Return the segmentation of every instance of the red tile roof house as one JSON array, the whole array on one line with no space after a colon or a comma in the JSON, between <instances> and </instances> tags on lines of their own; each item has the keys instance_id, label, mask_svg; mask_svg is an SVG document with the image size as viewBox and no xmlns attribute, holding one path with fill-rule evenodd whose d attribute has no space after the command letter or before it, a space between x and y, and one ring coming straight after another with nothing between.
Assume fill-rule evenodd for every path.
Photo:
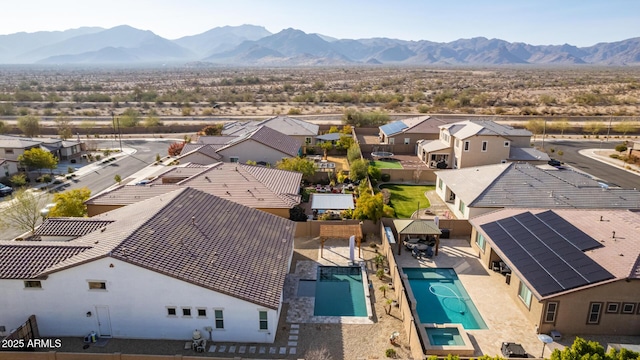
<instances>
[{"instance_id":1,"label":"red tile roof house","mask_svg":"<svg viewBox=\"0 0 640 360\"><path fill-rule=\"evenodd\" d=\"M92 216L169 192L181 187L191 187L249 207L257 209L289 219L289 210L300 203L301 198L299 194L302 175L301 173L260 166L254 166L242 164L218 163L205 167L173 167L161 174L146 186L119 186L112 190L97 195L86 201L88 215Z\"/></svg>"},{"instance_id":2,"label":"red tile roof house","mask_svg":"<svg viewBox=\"0 0 640 360\"><path fill-rule=\"evenodd\" d=\"M93 331L102 337L159 339L190 339L195 328L206 334L205 327L213 327L213 341L225 341L271 343L275 340L283 296L283 285L292 260L295 224L289 220L231 202L192 188L183 188L90 218L49 219L36 231L35 238L42 241L1 241L0 247L0 325L8 329L16 328L32 314L36 315L41 336L50 337L67 336L82 337Z\"/></svg>"}]
</instances>

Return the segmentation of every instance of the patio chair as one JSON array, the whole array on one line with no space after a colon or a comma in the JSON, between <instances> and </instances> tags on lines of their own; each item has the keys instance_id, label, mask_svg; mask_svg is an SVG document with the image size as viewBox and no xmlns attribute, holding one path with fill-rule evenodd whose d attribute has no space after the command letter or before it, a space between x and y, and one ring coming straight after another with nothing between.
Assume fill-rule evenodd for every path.
<instances>
[{"instance_id":1,"label":"patio chair","mask_svg":"<svg viewBox=\"0 0 640 360\"><path fill-rule=\"evenodd\" d=\"M500 273L504 275L506 275L511 273L511 270L506 263L502 262L500 262Z\"/></svg>"}]
</instances>

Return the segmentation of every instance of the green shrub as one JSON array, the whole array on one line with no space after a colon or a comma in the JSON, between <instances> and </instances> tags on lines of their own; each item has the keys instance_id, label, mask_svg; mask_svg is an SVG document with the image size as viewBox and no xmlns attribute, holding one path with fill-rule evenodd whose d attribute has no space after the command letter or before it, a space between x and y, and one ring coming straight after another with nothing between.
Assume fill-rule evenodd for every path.
<instances>
[{"instance_id":1,"label":"green shrub","mask_svg":"<svg viewBox=\"0 0 640 360\"><path fill-rule=\"evenodd\" d=\"M384 174L381 174L381 176L380 180L384 182L386 182L390 181L390 174L386 173L382 173Z\"/></svg>"},{"instance_id":2,"label":"green shrub","mask_svg":"<svg viewBox=\"0 0 640 360\"><path fill-rule=\"evenodd\" d=\"M620 158L619 154L611 154L608 156L614 159L618 159Z\"/></svg>"},{"instance_id":3,"label":"green shrub","mask_svg":"<svg viewBox=\"0 0 640 360\"><path fill-rule=\"evenodd\" d=\"M396 350L392 348L387 348L385 352L385 356L389 358L394 358L398 355L397 354Z\"/></svg>"}]
</instances>

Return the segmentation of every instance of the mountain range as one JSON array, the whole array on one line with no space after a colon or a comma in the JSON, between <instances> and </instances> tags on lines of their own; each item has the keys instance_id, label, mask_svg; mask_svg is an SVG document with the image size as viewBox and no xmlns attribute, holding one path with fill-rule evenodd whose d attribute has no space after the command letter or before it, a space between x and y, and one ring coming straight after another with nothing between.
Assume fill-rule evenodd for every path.
<instances>
[{"instance_id":1,"label":"mountain range","mask_svg":"<svg viewBox=\"0 0 640 360\"><path fill-rule=\"evenodd\" d=\"M112 28L86 27L71 30L0 35L0 64L45 64L50 65L65 64L88 65L108 64L121 65L143 64L192 63L218 65L249 66L379 65L504 65L513 64L568 65L587 64L611 66L640 65L640 37L609 43L600 43L587 47L578 47L571 45L536 45L479 37L442 43L425 40L413 41L385 38L355 39L337 39L319 34L309 34L299 30L289 28L274 34L260 26L250 25L217 27L203 33L172 40L166 39L151 32L123 25Z\"/></svg>"}]
</instances>

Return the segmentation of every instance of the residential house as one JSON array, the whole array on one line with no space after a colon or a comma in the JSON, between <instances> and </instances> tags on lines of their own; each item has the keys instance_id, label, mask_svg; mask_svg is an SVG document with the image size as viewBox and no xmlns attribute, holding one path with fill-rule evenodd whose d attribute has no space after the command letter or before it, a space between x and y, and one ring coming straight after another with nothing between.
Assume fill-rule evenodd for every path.
<instances>
[{"instance_id":1,"label":"residential house","mask_svg":"<svg viewBox=\"0 0 640 360\"><path fill-rule=\"evenodd\" d=\"M180 164L189 163L193 163L207 165L216 163L222 160L222 156L215 151L217 150L216 146L212 145L197 143L188 143L184 145L184 146L180 154L176 159Z\"/></svg>"},{"instance_id":2,"label":"residential house","mask_svg":"<svg viewBox=\"0 0 640 360\"><path fill-rule=\"evenodd\" d=\"M453 121L449 120L441 119L429 116L420 116L394 121L386 124L379 127L379 134L380 144L397 145L411 145L412 150L415 151L415 146L420 140L429 139L438 139L439 127Z\"/></svg>"},{"instance_id":3,"label":"residential house","mask_svg":"<svg viewBox=\"0 0 640 360\"><path fill-rule=\"evenodd\" d=\"M240 205L195 189L179 188L174 191L90 218L47 219L36 234L41 241L0 241L0 326L9 329L17 328L32 314L36 314L40 335L46 337L83 337L93 330L101 337L152 339L190 339L195 328L205 334L208 327L212 327L212 337L217 342L243 342L272 343L276 337L283 296L283 285L292 260L295 224L289 220Z\"/></svg>"},{"instance_id":4,"label":"residential house","mask_svg":"<svg viewBox=\"0 0 640 360\"><path fill-rule=\"evenodd\" d=\"M19 164L19 162L14 160L0 159L0 178L8 178L14 174L18 172Z\"/></svg>"},{"instance_id":5,"label":"residential house","mask_svg":"<svg viewBox=\"0 0 640 360\"><path fill-rule=\"evenodd\" d=\"M640 237L640 211L601 209L504 209L470 219L472 226L472 245L478 252L481 261L487 269L492 269L505 274L505 291L501 293L512 298L526 316L531 325L538 333L565 334L636 335L640 333Z\"/></svg>"},{"instance_id":6,"label":"residential house","mask_svg":"<svg viewBox=\"0 0 640 360\"><path fill-rule=\"evenodd\" d=\"M49 138L29 138L10 135L0 135L0 157L9 160L17 161L19 156L23 154L27 150L40 147L50 152L59 159L64 160L80 157L82 153L82 143L80 142Z\"/></svg>"},{"instance_id":7,"label":"residential house","mask_svg":"<svg viewBox=\"0 0 640 360\"><path fill-rule=\"evenodd\" d=\"M265 126L298 140L299 143L305 145L315 145L315 138L318 134L319 130L319 125L286 116L276 116L274 117L260 121L246 121L242 122L238 121L225 123L222 131L222 135L231 136L241 136L253 131L261 126Z\"/></svg>"},{"instance_id":8,"label":"residential house","mask_svg":"<svg viewBox=\"0 0 640 360\"><path fill-rule=\"evenodd\" d=\"M517 208L540 207L551 209L567 208L584 209L602 208L607 209L629 209L640 208L640 191L606 187L597 181L582 173L566 169L557 169L547 165L537 166L526 163L505 163L454 170L446 170L436 171L436 193L448 206L452 215L457 218L466 219L503 208Z\"/></svg>"},{"instance_id":9,"label":"residential house","mask_svg":"<svg viewBox=\"0 0 640 360\"><path fill-rule=\"evenodd\" d=\"M439 137L434 140L424 140L419 142L417 147L419 158L432 168L462 168L493 164L511 161L541 163L545 163L550 159L547 154L530 147L532 133L523 129L519 129L489 121L468 120L440 126Z\"/></svg>"},{"instance_id":10,"label":"residential house","mask_svg":"<svg viewBox=\"0 0 640 360\"><path fill-rule=\"evenodd\" d=\"M302 154L301 143L296 139L281 133L266 126L260 126L252 131L236 138L217 150L217 153L222 156L223 162L241 162L254 161L261 163L274 165L284 158L296 157Z\"/></svg>"},{"instance_id":11,"label":"residential house","mask_svg":"<svg viewBox=\"0 0 640 360\"><path fill-rule=\"evenodd\" d=\"M289 218L289 210L301 202L300 187L302 177L301 173L251 165L241 164L218 163L210 166L187 165L183 167L174 167L159 175L146 186L119 186L109 191L96 195L85 202L89 216L94 216L111 210L138 202L185 187L191 187L248 207L253 208L285 218Z\"/></svg>"}]
</instances>

